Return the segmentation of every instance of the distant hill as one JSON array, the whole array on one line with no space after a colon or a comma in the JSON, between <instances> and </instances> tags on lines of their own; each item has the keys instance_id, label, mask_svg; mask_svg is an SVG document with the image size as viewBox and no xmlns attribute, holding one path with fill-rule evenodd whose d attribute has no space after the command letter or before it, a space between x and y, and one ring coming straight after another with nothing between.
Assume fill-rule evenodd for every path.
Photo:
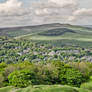
<instances>
[{"instance_id":1,"label":"distant hill","mask_svg":"<svg viewBox=\"0 0 92 92\"><path fill-rule=\"evenodd\" d=\"M32 26L28 26L18 27L4 28L0 28L0 35L6 36L15 37L24 35L36 33L46 31L51 29L62 28L73 28L78 29L79 28L83 29L87 29L89 28L79 26L75 26L68 24L67 24L53 23L51 24L47 24Z\"/></svg>"},{"instance_id":2,"label":"distant hill","mask_svg":"<svg viewBox=\"0 0 92 92\"><path fill-rule=\"evenodd\" d=\"M67 24L54 23L50 24L47 24L32 26L15 27L9 28L0 28L0 35L3 36L13 37L17 39L25 39L35 41L37 41L41 43L41 42L43 43L47 42L45 43L50 43L54 45L75 45L82 46L80 45L87 46L92 46L92 29L91 27L83 26L73 25Z\"/></svg>"},{"instance_id":3,"label":"distant hill","mask_svg":"<svg viewBox=\"0 0 92 92\"><path fill-rule=\"evenodd\" d=\"M84 27L92 28L92 25L84 25Z\"/></svg>"}]
</instances>

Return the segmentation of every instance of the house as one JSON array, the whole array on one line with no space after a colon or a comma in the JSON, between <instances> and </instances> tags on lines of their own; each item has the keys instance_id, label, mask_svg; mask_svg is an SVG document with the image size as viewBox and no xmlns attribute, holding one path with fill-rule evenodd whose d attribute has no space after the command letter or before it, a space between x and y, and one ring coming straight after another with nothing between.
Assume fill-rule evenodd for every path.
<instances>
[{"instance_id":1,"label":"house","mask_svg":"<svg viewBox=\"0 0 92 92\"><path fill-rule=\"evenodd\" d=\"M56 54L55 51L51 51L51 53L50 51L48 55L50 56L54 56Z\"/></svg>"}]
</instances>

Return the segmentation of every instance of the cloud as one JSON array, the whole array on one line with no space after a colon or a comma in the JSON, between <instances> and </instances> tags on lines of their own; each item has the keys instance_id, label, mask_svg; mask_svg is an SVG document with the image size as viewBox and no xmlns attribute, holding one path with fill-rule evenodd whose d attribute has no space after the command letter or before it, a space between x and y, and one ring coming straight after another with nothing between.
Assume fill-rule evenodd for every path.
<instances>
[{"instance_id":1,"label":"cloud","mask_svg":"<svg viewBox=\"0 0 92 92\"><path fill-rule=\"evenodd\" d=\"M65 11L66 12L67 10L68 13L74 10L75 10L77 5L76 0L68 0L68 3L67 0L48 0L48 2L46 3L37 4L37 8L35 8L35 12L37 15L50 14L54 13L52 14L57 13L59 14L61 11L61 13Z\"/></svg>"},{"instance_id":2,"label":"cloud","mask_svg":"<svg viewBox=\"0 0 92 92\"><path fill-rule=\"evenodd\" d=\"M25 9L23 7L23 3L21 1L17 0L8 0L5 2L0 4L0 16L15 16L24 15L22 14L27 13Z\"/></svg>"},{"instance_id":3,"label":"cloud","mask_svg":"<svg viewBox=\"0 0 92 92\"><path fill-rule=\"evenodd\" d=\"M33 22L34 20L36 24L36 20L39 20L40 18L40 23L44 23L49 22L47 23L56 22L67 22L68 19L76 9L77 7L77 1L75 0L68 0L68 3L67 0L48 0L47 2L35 3L33 7L34 15L34 16L33 20L34 18ZM38 21L37 22L38 24Z\"/></svg>"},{"instance_id":4,"label":"cloud","mask_svg":"<svg viewBox=\"0 0 92 92\"><path fill-rule=\"evenodd\" d=\"M50 0L47 2L55 4L58 6L63 7L68 7L66 8L70 7L73 7L77 5L76 0L67 0L69 1L65 0Z\"/></svg>"},{"instance_id":5,"label":"cloud","mask_svg":"<svg viewBox=\"0 0 92 92\"><path fill-rule=\"evenodd\" d=\"M87 9L89 8L83 8L79 6L79 4L78 0L35 0L27 1L25 0L26 3L28 3L26 6L24 2L22 1L24 0L6 0L6 2L0 3L0 26L7 26L24 25L31 25L47 23L59 22L62 23L72 23L76 24L91 23L92 17L92 10L91 8Z\"/></svg>"},{"instance_id":6,"label":"cloud","mask_svg":"<svg viewBox=\"0 0 92 92\"><path fill-rule=\"evenodd\" d=\"M30 22L31 13L31 11L30 7L25 7L24 3L20 0L6 0L6 2L0 3L0 27L9 26L24 25L26 25L26 23L29 19Z\"/></svg>"},{"instance_id":7,"label":"cloud","mask_svg":"<svg viewBox=\"0 0 92 92\"><path fill-rule=\"evenodd\" d=\"M91 9L81 8L73 12L73 15L69 17L69 20L72 21L80 21L80 18L82 22L84 19L84 21L88 21L88 19L90 23L90 18L92 21L92 9L90 8Z\"/></svg>"},{"instance_id":8,"label":"cloud","mask_svg":"<svg viewBox=\"0 0 92 92\"><path fill-rule=\"evenodd\" d=\"M49 0L46 2L36 3L35 6L37 7L33 8L34 12L34 16L33 21L35 21L35 24L37 19L37 24L39 20L39 23L56 22L66 23L81 24L90 24L92 20L92 8L86 8L80 7L80 3L81 5L83 1L82 0L81 4L79 0L67 0L69 1L65 0Z\"/></svg>"},{"instance_id":9,"label":"cloud","mask_svg":"<svg viewBox=\"0 0 92 92\"><path fill-rule=\"evenodd\" d=\"M92 16L92 9L81 8L83 9L79 9L73 13L75 14L73 15L82 16L80 15L84 16L82 15L87 16Z\"/></svg>"}]
</instances>

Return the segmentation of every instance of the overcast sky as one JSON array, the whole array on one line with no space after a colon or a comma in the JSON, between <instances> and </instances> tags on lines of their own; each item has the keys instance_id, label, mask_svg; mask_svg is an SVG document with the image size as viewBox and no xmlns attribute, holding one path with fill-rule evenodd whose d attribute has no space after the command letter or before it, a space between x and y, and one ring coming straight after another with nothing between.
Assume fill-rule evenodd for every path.
<instances>
[{"instance_id":1,"label":"overcast sky","mask_svg":"<svg viewBox=\"0 0 92 92\"><path fill-rule=\"evenodd\" d=\"M46 23L66 23L75 24L88 25L92 25L92 0L0 0L0 27L14 26L29 25L36 25Z\"/></svg>"}]
</instances>

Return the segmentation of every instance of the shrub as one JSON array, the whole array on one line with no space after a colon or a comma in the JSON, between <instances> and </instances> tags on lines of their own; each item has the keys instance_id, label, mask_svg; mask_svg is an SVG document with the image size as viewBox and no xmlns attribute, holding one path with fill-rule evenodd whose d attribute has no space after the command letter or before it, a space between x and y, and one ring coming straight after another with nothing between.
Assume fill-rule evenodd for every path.
<instances>
[{"instance_id":1,"label":"shrub","mask_svg":"<svg viewBox=\"0 0 92 92\"><path fill-rule=\"evenodd\" d=\"M12 65L8 65L10 66L6 67L3 73L3 74L6 80L7 78L8 80L8 75L18 69L14 66Z\"/></svg>"},{"instance_id":2,"label":"shrub","mask_svg":"<svg viewBox=\"0 0 92 92\"><path fill-rule=\"evenodd\" d=\"M75 86L79 87L81 84L85 79L82 74L82 73L77 70L76 70L72 68L70 68L64 69L66 68L62 69L59 76L60 78L61 84L65 84L73 86Z\"/></svg>"},{"instance_id":3,"label":"shrub","mask_svg":"<svg viewBox=\"0 0 92 92\"><path fill-rule=\"evenodd\" d=\"M92 82L92 76L90 76L90 82Z\"/></svg>"},{"instance_id":4,"label":"shrub","mask_svg":"<svg viewBox=\"0 0 92 92\"><path fill-rule=\"evenodd\" d=\"M17 87L26 87L30 85L31 83L32 85L32 80L34 76L34 73L29 70L25 69L27 70L22 70L13 72L8 76L9 84L10 85Z\"/></svg>"},{"instance_id":5,"label":"shrub","mask_svg":"<svg viewBox=\"0 0 92 92\"><path fill-rule=\"evenodd\" d=\"M0 87L3 87L3 84L4 78L2 74L0 74Z\"/></svg>"},{"instance_id":6,"label":"shrub","mask_svg":"<svg viewBox=\"0 0 92 92\"><path fill-rule=\"evenodd\" d=\"M84 80L82 73L77 70L73 69L68 69L66 72L67 84L74 86L75 86L79 87Z\"/></svg>"},{"instance_id":7,"label":"shrub","mask_svg":"<svg viewBox=\"0 0 92 92\"><path fill-rule=\"evenodd\" d=\"M76 69L83 73L83 75L88 76L89 76L89 74L91 71L90 66L88 64L90 63L85 62L69 62L70 66L71 66ZM90 64L90 65L91 65L92 64Z\"/></svg>"},{"instance_id":8,"label":"shrub","mask_svg":"<svg viewBox=\"0 0 92 92\"><path fill-rule=\"evenodd\" d=\"M53 84L57 83L58 77L58 71L55 67L55 66L51 64L41 65L37 64L39 65L36 65L33 69L33 70L35 73L35 77L34 81L35 79L34 84L36 85L43 84L50 85L48 84Z\"/></svg>"},{"instance_id":9,"label":"shrub","mask_svg":"<svg viewBox=\"0 0 92 92\"><path fill-rule=\"evenodd\" d=\"M7 65L9 66L5 68L2 74L4 77L4 81L3 82L4 86L8 86L8 75L16 70L17 70L15 66L11 65Z\"/></svg>"},{"instance_id":10,"label":"shrub","mask_svg":"<svg viewBox=\"0 0 92 92\"><path fill-rule=\"evenodd\" d=\"M59 83L66 85L76 86L79 87L83 81L84 82L86 79L86 77L78 70L74 68L70 65L68 64L63 63L65 62L56 61L58 62L54 62L52 63L56 66L54 67L57 68L59 72L59 76L58 83L61 84Z\"/></svg>"},{"instance_id":11,"label":"shrub","mask_svg":"<svg viewBox=\"0 0 92 92\"><path fill-rule=\"evenodd\" d=\"M3 72L4 70L7 66L7 64L3 62L1 63L0 64L0 72Z\"/></svg>"}]
</instances>

